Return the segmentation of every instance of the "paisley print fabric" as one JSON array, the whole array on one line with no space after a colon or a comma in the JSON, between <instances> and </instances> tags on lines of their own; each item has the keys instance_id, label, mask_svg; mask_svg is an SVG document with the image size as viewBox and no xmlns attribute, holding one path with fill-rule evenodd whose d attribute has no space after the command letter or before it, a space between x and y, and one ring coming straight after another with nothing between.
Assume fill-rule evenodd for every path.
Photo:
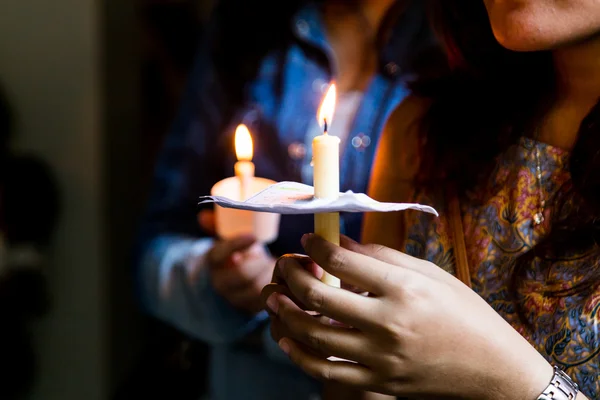
<instances>
[{"instance_id":1,"label":"paisley print fabric","mask_svg":"<svg viewBox=\"0 0 600 400\"><path fill-rule=\"evenodd\" d=\"M461 201L465 239L473 288L484 299L534 346L549 362L562 368L580 385L582 391L592 399L600 399L600 288L593 293L556 298L545 295L545 290L550 286L554 289L566 289L580 282L582 278L572 271L582 268L591 268L599 261L584 251L554 260L542 270L540 258L534 260L520 286L521 304L529 323L524 325L518 317L516 307L509 295L508 288L511 265L515 258L529 251L547 235L550 229L552 207L545 207L545 222L535 227L532 221L540 203L540 189L535 176L536 166L534 147L538 146L543 175L541 191L544 199L551 199L569 187L570 177L567 166L568 152L524 137L520 143L500 157L490 183L485 188L468 193ZM431 261L450 273L454 273L454 256L447 218L434 218L424 213L408 212L407 216L408 236L405 250L409 254ZM420 193L414 201L434 205L440 210L445 209L443 196Z\"/></svg>"}]
</instances>

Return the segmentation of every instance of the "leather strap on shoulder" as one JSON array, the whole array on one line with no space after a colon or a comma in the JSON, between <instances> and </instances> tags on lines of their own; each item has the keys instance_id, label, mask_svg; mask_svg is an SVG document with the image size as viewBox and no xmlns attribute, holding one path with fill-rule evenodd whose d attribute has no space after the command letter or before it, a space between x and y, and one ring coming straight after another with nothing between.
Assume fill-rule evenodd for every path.
<instances>
[{"instance_id":1,"label":"leather strap on shoulder","mask_svg":"<svg viewBox=\"0 0 600 400\"><path fill-rule=\"evenodd\" d=\"M462 220L462 211L461 213L459 198L453 186L448 192L448 210L449 214L448 216L450 232L452 237L454 248L455 267L456 277L469 287L471 287L471 278L465 241L464 238L464 232Z\"/></svg>"}]
</instances>

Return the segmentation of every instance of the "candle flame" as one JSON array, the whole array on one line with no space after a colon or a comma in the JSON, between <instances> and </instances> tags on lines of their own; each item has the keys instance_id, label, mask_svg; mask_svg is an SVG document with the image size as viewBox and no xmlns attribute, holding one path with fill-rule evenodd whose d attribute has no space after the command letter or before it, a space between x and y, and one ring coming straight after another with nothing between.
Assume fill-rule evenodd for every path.
<instances>
[{"instance_id":1,"label":"candle flame","mask_svg":"<svg viewBox=\"0 0 600 400\"><path fill-rule=\"evenodd\" d=\"M326 133L329 126L331 126L332 121L335 109L336 97L336 86L332 83L329 88L319 108L318 115L318 121L319 125L324 131Z\"/></svg>"},{"instance_id":2,"label":"candle flame","mask_svg":"<svg viewBox=\"0 0 600 400\"><path fill-rule=\"evenodd\" d=\"M248 129L244 124L240 124L236 129L235 136L235 148L236 154L238 161L251 161L253 157L253 144L251 135Z\"/></svg>"}]
</instances>

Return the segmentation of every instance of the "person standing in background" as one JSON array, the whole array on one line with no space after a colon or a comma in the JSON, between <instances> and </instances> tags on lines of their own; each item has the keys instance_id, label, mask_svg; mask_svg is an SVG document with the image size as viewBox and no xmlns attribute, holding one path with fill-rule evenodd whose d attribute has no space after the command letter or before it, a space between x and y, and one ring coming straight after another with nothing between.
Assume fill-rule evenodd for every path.
<instances>
[{"instance_id":1,"label":"person standing in background","mask_svg":"<svg viewBox=\"0 0 600 400\"><path fill-rule=\"evenodd\" d=\"M138 250L137 275L140 300L147 312L211 346L210 375L210 398L216 400L248 399L280 399L284 389L288 400L308 400L320 395L321 386L296 368L270 339L266 312L262 308L260 294L262 287L270 281L277 255L298 251L301 233L312 230L312 218L304 216L283 216L278 240L266 248L253 246L254 238L242 237L224 241L213 238L209 211L201 212L197 218L197 197L209 193L214 183L234 173L233 131L238 124L245 123L252 133L255 145L256 175L278 181L291 180L312 184L311 143L314 136L321 133L316 120L317 109L329 83L335 79L339 94L335 118L329 132L341 138L341 189L366 193L373 159L382 127L391 112L408 94L407 84L437 57L438 51L426 21L423 2L402 0L365 1L222 1L218 3L205 40L202 44L181 108L158 163L153 192L145 219L142 224ZM342 232L357 239L361 229L361 216L357 214L342 215Z\"/></svg>"}]
</instances>

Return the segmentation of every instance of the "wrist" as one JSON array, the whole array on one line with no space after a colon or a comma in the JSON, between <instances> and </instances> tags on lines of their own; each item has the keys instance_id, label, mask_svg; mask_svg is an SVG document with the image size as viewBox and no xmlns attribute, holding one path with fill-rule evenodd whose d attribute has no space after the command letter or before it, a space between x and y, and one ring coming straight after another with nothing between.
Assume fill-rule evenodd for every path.
<instances>
[{"instance_id":1,"label":"wrist","mask_svg":"<svg viewBox=\"0 0 600 400\"><path fill-rule=\"evenodd\" d=\"M543 392L538 398L538 400L574 400L579 397L580 399L585 396L579 394L578 386L567 374L557 367L554 367L554 372L551 381Z\"/></svg>"},{"instance_id":2,"label":"wrist","mask_svg":"<svg viewBox=\"0 0 600 400\"><path fill-rule=\"evenodd\" d=\"M536 363L536 367L528 368L528 374L525 373L523 385L524 390L522 395L525 397L513 397L518 398L537 400L539 397L548 386L551 381L554 374L554 369L550 363L549 363L540 355L540 360Z\"/></svg>"},{"instance_id":3,"label":"wrist","mask_svg":"<svg viewBox=\"0 0 600 400\"><path fill-rule=\"evenodd\" d=\"M489 400L537 400L538 398L548 386L553 376L554 372L553 367L536 351L532 348L531 357L522 357L508 364L502 364L507 366L500 371L496 370L494 374L498 378L488 386L488 390L485 398ZM501 375L496 375L499 371Z\"/></svg>"}]
</instances>

